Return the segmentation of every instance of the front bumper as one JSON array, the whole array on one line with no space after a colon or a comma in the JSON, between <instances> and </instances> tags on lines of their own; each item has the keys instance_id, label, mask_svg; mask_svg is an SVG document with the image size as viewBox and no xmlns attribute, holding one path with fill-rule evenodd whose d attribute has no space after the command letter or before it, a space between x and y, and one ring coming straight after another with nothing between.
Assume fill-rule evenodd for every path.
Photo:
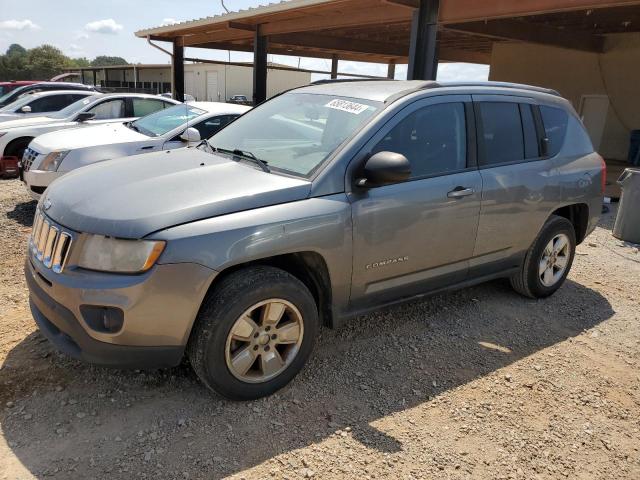
<instances>
[{"instance_id":1,"label":"front bumper","mask_svg":"<svg viewBox=\"0 0 640 480\"><path fill-rule=\"evenodd\" d=\"M23 179L30 194L33 199L38 200L46 188L56 179L62 176L65 172L55 172L36 170L23 171Z\"/></svg>"},{"instance_id":2,"label":"front bumper","mask_svg":"<svg viewBox=\"0 0 640 480\"><path fill-rule=\"evenodd\" d=\"M125 368L158 368L175 366L180 363L194 321L201 303L215 272L199 265L191 264L158 265L143 275L116 275L93 272L77 272L57 274L43 267L29 255L25 267L25 274L30 294L30 303L33 317L44 336L63 352L76 359L100 365ZM93 330L84 319L80 306L118 307L125 313L122 329L116 333L107 333Z\"/></svg>"}]
</instances>

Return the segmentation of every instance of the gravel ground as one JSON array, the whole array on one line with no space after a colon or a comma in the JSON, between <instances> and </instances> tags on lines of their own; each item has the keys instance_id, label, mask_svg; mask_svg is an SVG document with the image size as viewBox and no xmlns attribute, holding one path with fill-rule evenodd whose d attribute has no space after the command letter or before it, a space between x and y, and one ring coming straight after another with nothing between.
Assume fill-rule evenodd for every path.
<instances>
[{"instance_id":1,"label":"gravel ground","mask_svg":"<svg viewBox=\"0 0 640 480\"><path fill-rule=\"evenodd\" d=\"M55 352L37 331L29 315L22 275L23 252L34 206L18 181L0 181L0 318L0 479L29 478L190 479L227 477L253 479L269 478L528 479L535 478L640 479L640 255L636 247L617 241L609 234L615 211L603 217L600 227L580 247L568 282L554 297L543 301L526 300L511 291L505 282L497 282L360 317L339 331L324 330L309 365L288 388L265 400L243 403L229 402L207 392L187 366L156 372L106 370L78 363Z\"/></svg>"}]
</instances>

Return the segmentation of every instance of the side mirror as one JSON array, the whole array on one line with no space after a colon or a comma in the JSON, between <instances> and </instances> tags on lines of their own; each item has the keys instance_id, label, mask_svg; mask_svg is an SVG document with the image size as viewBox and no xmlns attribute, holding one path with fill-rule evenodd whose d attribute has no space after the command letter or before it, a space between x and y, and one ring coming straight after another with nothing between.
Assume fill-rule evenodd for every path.
<instances>
[{"instance_id":1,"label":"side mirror","mask_svg":"<svg viewBox=\"0 0 640 480\"><path fill-rule=\"evenodd\" d=\"M32 112L32 108L30 106L26 105L19 110L23 113L30 113Z\"/></svg>"},{"instance_id":2,"label":"side mirror","mask_svg":"<svg viewBox=\"0 0 640 480\"><path fill-rule=\"evenodd\" d=\"M91 112L81 112L76 116L75 120L78 122L84 122L92 119L95 117L95 113Z\"/></svg>"},{"instance_id":3,"label":"side mirror","mask_svg":"<svg viewBox=\"0 0 640 480\"><path fill-rule=\"evenodd\" d=\"M200 133L196 128L190 127L189 127L180 135L180 139L188 143L199 142L201 139Z\"/></svg>"},{"instance_id":4,"label":"side mirror","mask_svg":"<svg viewBox=\"0 0 640 480\"><path fill-rule=\"evenodd\" d=\"M382 151L371 156L366 162L364 166L363 177L356 180L356 185L363 188L371 188L404 182L410 178L411 172L411 167L407 158L402 154L386 151Z\"/></svg>"}]
</instances>

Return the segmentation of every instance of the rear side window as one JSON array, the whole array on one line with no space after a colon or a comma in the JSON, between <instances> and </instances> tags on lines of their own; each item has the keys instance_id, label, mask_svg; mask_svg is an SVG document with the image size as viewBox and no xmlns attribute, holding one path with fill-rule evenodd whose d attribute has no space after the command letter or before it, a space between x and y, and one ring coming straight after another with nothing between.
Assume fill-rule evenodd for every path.
<instances>
[{"instance_id":1,"label":"rear side window","mask_svg":"<svg viewBox=\"0 0 640 480\"><path fill-rule=\"evenodd\" d=\"M482 165L490 165L510 162L521 161L525 158L525 149L522 122L519 104L506 102L481 102L479 106L482 129L482 138L481 147L484 153L480 157Z\"/></svg>"},{"instance_id":2,"label":"rear side window","mask_svg":"<svg viewBox=\"0 0 640 480\"><path fill-rule=\"evenodd\" d=\"M133 98L133 117L142 117L155 112L161 110L165 107L165 102L159 100L153 99L147 99Z\"/></svg>"},{"instance_id":3,"label":"rear side window","mask_svg":"<svg viewBox=\"0 0 640 480\"><path fill-rule=\"evenodd\" d=\"M458 171L466 168L467 151L465 107L463 103L444 103L424 107L410 114L388 132L386 136L373 148L372 153L387 151L403 154L409 161L411 165L411 177L416 178Z\"/></svg>"},{"instance_id":4,"label":"rear side window","mask_svg":"<svg viewBox=\"0 0 640 480\"><path fill-rule=\"evenodd\" d=\"M560 108L552 107L541 105L540 109L545 131L545 135L548 140L548 156L554 156L558 154L564 143L567 131L568 121L568 113L564 110Z\"/></svg>"}]
</instances>

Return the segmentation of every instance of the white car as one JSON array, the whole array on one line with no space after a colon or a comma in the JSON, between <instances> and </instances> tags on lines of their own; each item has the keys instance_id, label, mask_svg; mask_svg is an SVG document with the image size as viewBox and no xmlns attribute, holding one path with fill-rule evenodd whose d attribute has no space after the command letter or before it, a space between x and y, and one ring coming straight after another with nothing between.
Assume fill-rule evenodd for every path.
<instances>
[{"instance_id":1,"label":"white car","mask_svg":"<svg viewBox=\"0 0 640 480\"><path fill-rule=\"evenodd\" d=\"M52 181L72 170L94 163L111 159L162 150L169 150L194 145L211 136L236 118L251 108L246 106L213 102L195 102L187 104L180 104L154 113L133 122L122 122L85 128L53 132L38 137L29 144L22 161L23 178L29 192L34 199L38 199Z\"/></svg>"},{"instance_id":2,"label":"white car","mask_svg":"<svg viewBox=\"0 0 640 480\"><path fill-rule=\"evenodd\" d=\"M96 92L89 91L67 90L54 90L26 94L10 104L0 108L0 122L4 122L16 119L23 119L37 116L41 116L55 112L57 112L82 99L95 94Z\"/></svg>"},{"instance_id":3,"label":"white car","mask_svg":"<svg viewBox=\"0 0 640 480\"><path fill-rule=\"evenodd\" d=\"M133 120L164 108L180 103L173 100L161 98L154 95L136 94L98 94L94 94L78 101L59 111L48 115L17 119L0 123L0 156L9 156L21 158L28 144L37 136L54 131L78 127L125 120Z\"/></svg>"}]
</instances>

